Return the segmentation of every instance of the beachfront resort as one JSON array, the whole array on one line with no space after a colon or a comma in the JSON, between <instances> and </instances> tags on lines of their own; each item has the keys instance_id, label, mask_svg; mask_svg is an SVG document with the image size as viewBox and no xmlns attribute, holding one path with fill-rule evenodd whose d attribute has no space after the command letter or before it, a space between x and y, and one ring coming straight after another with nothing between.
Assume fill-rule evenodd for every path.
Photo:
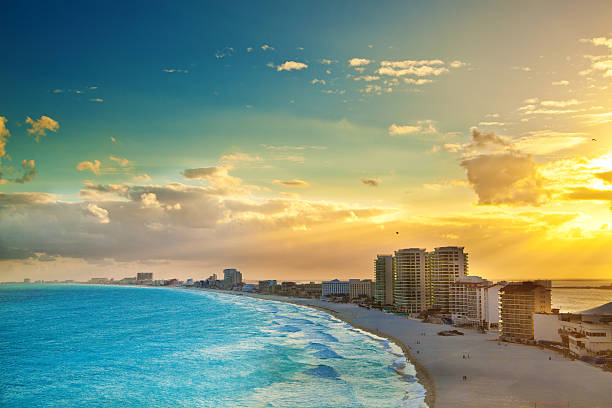
<instances>
[{"instance_id":1,"label":"beachfront resort","mask_svg":"<svg viewBox=\"0 0 612 408\"><path fill-rule=\"evenodd\" d=\"M479 407L484 406L517 407L540 406L606 407L610 401L609 391L610 371L612 352L612 303L576 313L564 313L552 308L551 295L553 289L550 280L511 282L494 282L469 274L468 254L459 246L437 247L431 251L421 248L398 249L391 255L377 255L369 267L372 279L336 279L320 282L300 282L268 280L247 283L238 268L228 268L203 280L155 279L152 273L142 273L118 280L106 278L91 278L89 284L150 286L204 290L297 304L323 310L356 327L378 336L387 337L400 345L415 368L418 381L428 390L425 401L428 407ZM576 386L588 391L575 392Z\"/></svg>"},{"instance_id":2,"label":"beachfront resort","mask_svg":"<svg viewBox=\"0 0 612 408\"><path fill-rule=\"evenodd\" d=\"M423 248L411 248L399 249L390 254L377 255L373 262L372 279L355 279L300 283L291 281L261 280L256 283L246 283L241 272L235 268L224 269L220 278L215 273L203 280L188 279L184 281L177 279L155 280L152 273L145 272L118 280L106 278L92 278L87 283L98 284L173 286L230 291L234 293L251 294L303 299L316 299L329 303L351 303L367 309L374 309L431 323L445 324L482 333L495 333L500 341L547 347L572 358L577 358L612 370L612 303L577 313L565 313L551 306L551 280L538 280L518 282L494 282L469 274L468 255L461 246L444 246L428 251Z\"/></svg>"}]
</instances>

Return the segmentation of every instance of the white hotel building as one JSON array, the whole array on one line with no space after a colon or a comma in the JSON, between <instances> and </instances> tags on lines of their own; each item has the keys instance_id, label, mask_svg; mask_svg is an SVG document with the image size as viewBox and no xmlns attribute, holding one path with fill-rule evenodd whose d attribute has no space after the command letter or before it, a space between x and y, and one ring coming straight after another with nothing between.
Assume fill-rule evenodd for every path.
<instances>
[{"instance_id":1,"label":"white hotel building","mask_svg":"<svg viewBox=\"0 0 612 408\"><path fill-rule=\"evenodd\" d=\"M350 279L349 281L341 281L335 278L334 280L322 282L322 297L337 296L347 296L351 299L362 297L373 298L374 282L371 280Z\"/></svg>"},{"instance_id":2,"label":"white hotel building","mask_svg":"<svg viewBox=\"0 0 612 408\"><path fill-rule=\"evenodd\" d=\"M576 314L567 314L559 315L559 320L560 328L559 332L563 341L569 348L570 353L576 356L608 356L612 357L612 301L604 305Z\"/></svg>"},{"instance_id":3,"label":"white hotel building","mask_svg":"<svg viewBox=\"0 0 612 408\"><path fill-rule=\"evenodd\" d=\"M350 290L349 281L341 281L336 279L329 281L322 281L322 297L335 296L347 296L350 294Z\"/></svg>"},{"instance_id":4,"label":"white hotel building","mask_svg":"<svg viewBox=\"0 0 612 408\"><path fill-rule=\"evenodd\" d=\"M466 276L459 279L450 285L449 298L449 310L454 322L482 326L487 329L492 328L498 328L500 319L499 312L499 291L505 284L505 282L496 284L476 276Z\"/></svg>"}]
</instances>

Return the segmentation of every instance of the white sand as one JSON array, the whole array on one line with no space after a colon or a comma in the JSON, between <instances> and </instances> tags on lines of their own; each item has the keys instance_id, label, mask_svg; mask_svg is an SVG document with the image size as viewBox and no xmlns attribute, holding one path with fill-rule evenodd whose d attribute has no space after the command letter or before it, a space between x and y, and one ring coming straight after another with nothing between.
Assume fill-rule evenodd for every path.
<instances>
[{"instance_id":1,"label":"white sand","mask_svg":"<svg viewBox=\"0 0 612 408\"><path fill-rule=\"evenodd\" d=\"M571 361L552 351L530 346L495 342L497 334L481 334L475 331L461 329L466 335L445 337L436 335L438 331L452 329L447 325L429 324L376 310L369 310L350 304L338 304L317 300L254 295L258 297L307 305L330 310L349 323L390 336L404 343L409 349L414 359L426 370L433 382L435 401L432 405L437 408L484 407L534 407L536 402L545 403L569 403L569 408L612 408L612 374L577 360ZM431 390L432 384L423 381L424 385Z\"/></svg>"}]
</instances>

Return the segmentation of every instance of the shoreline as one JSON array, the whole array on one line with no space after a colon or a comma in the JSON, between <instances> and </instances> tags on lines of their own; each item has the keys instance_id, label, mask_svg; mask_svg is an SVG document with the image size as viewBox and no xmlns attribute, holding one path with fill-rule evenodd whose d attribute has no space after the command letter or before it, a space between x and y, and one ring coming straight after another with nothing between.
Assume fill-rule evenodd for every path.
<instances>
[{"instance_id":1,"label":"shoreline","mask_svg":"<svg viewBox=\"0 0 612 408\"><path fill-rule=\"evenodd\" d=\"M462 328L463 336L439 336L439 332L453 327L448 325L428 323L372 309L365 309L349 303L332 303L319 300L210 289L170 287L174 289L209 292L292 304L318 310L334 317L357 329L391 341L401 348L406 359L413 365L418 382L425 390L425 402L429 407L444 408L478 408L485 407L508 408L530 408L536 406L570 406L574 408L612 408L612 395L609 391L612 383L612 373L578 360L569 360L554 350L513 343L498 342L497 332L484 334Z\"/></svg>"},{"instance_id":2,"label":"shoreline","mask_svg":"<svg viewBox=\"0 0 612 408\"><path fill-rule=\"evenodd\" d=\"M548 405L570 406L574 408L608 408L612 406L612 396L609 392L612 374L578 360L568 360L555 350L497 341L497 332L482 334L472 330L462 329L463 336L438 336L437 332L453 328L448 325L428 323L378 311L360 308L352 304L330 303L315 299L291 298L269 295L239 293L243 296L310 307L328 313L354 327L380 337L388 338L402 348L407 360L415 367L418 381L426 390L426 403L429 407L444 408L475 408L486 407L529 408L537 404Z\"/></svg>"},{"instance_id":3,"label":"shoreline","mask_svg":"<svg viewBox=\"0 0 612 408\"><path fill-rule=\"evenodd\" d=\"M266 295L248 293L231 293L231 291L211 290L217 293L228 294L236 296L244 296L256 299L270 301L286 303L309 308L329 314L336 318L353 327L379 337L385 338L391 341L401 348L407 361L414 366L418 381L426 390L424 403L430 408L435 408L435 384L433 379L427 370L418 361L412 354L408 346L404 344L401 340L389 334L368 328L360 325L347 319L340 313L332 309L320 306L298 302L291 298L284 299L270 298ZM302 299L306 301L311 299Z\"/></svg>"}]
</instances>

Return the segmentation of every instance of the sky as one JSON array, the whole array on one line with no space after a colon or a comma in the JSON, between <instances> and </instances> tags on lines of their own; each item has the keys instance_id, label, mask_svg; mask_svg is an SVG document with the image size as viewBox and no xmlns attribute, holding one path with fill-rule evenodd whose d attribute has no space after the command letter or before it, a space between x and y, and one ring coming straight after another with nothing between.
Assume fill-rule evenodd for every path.
<instances>
[{"instance_id":1,"label":"sky","mask_svg":"<svg viewBox=\"0 0 612 408\"><path fill-rule=\"evenodd\" d=\"M373 258L402 248L462 245L469 254L470 273L492 279L611 279L612 273L612 41L610 1L592 1L578 6L574 1L409 1L211 2L28 1L5 5L0 33L3 61L0 71L0 281L134 276L138 272L153 272L156 278L205 278L228 267L240 268L246 280L269 279L304 281L337 278L373 278Z\"/></svg>"}]
</instances>

